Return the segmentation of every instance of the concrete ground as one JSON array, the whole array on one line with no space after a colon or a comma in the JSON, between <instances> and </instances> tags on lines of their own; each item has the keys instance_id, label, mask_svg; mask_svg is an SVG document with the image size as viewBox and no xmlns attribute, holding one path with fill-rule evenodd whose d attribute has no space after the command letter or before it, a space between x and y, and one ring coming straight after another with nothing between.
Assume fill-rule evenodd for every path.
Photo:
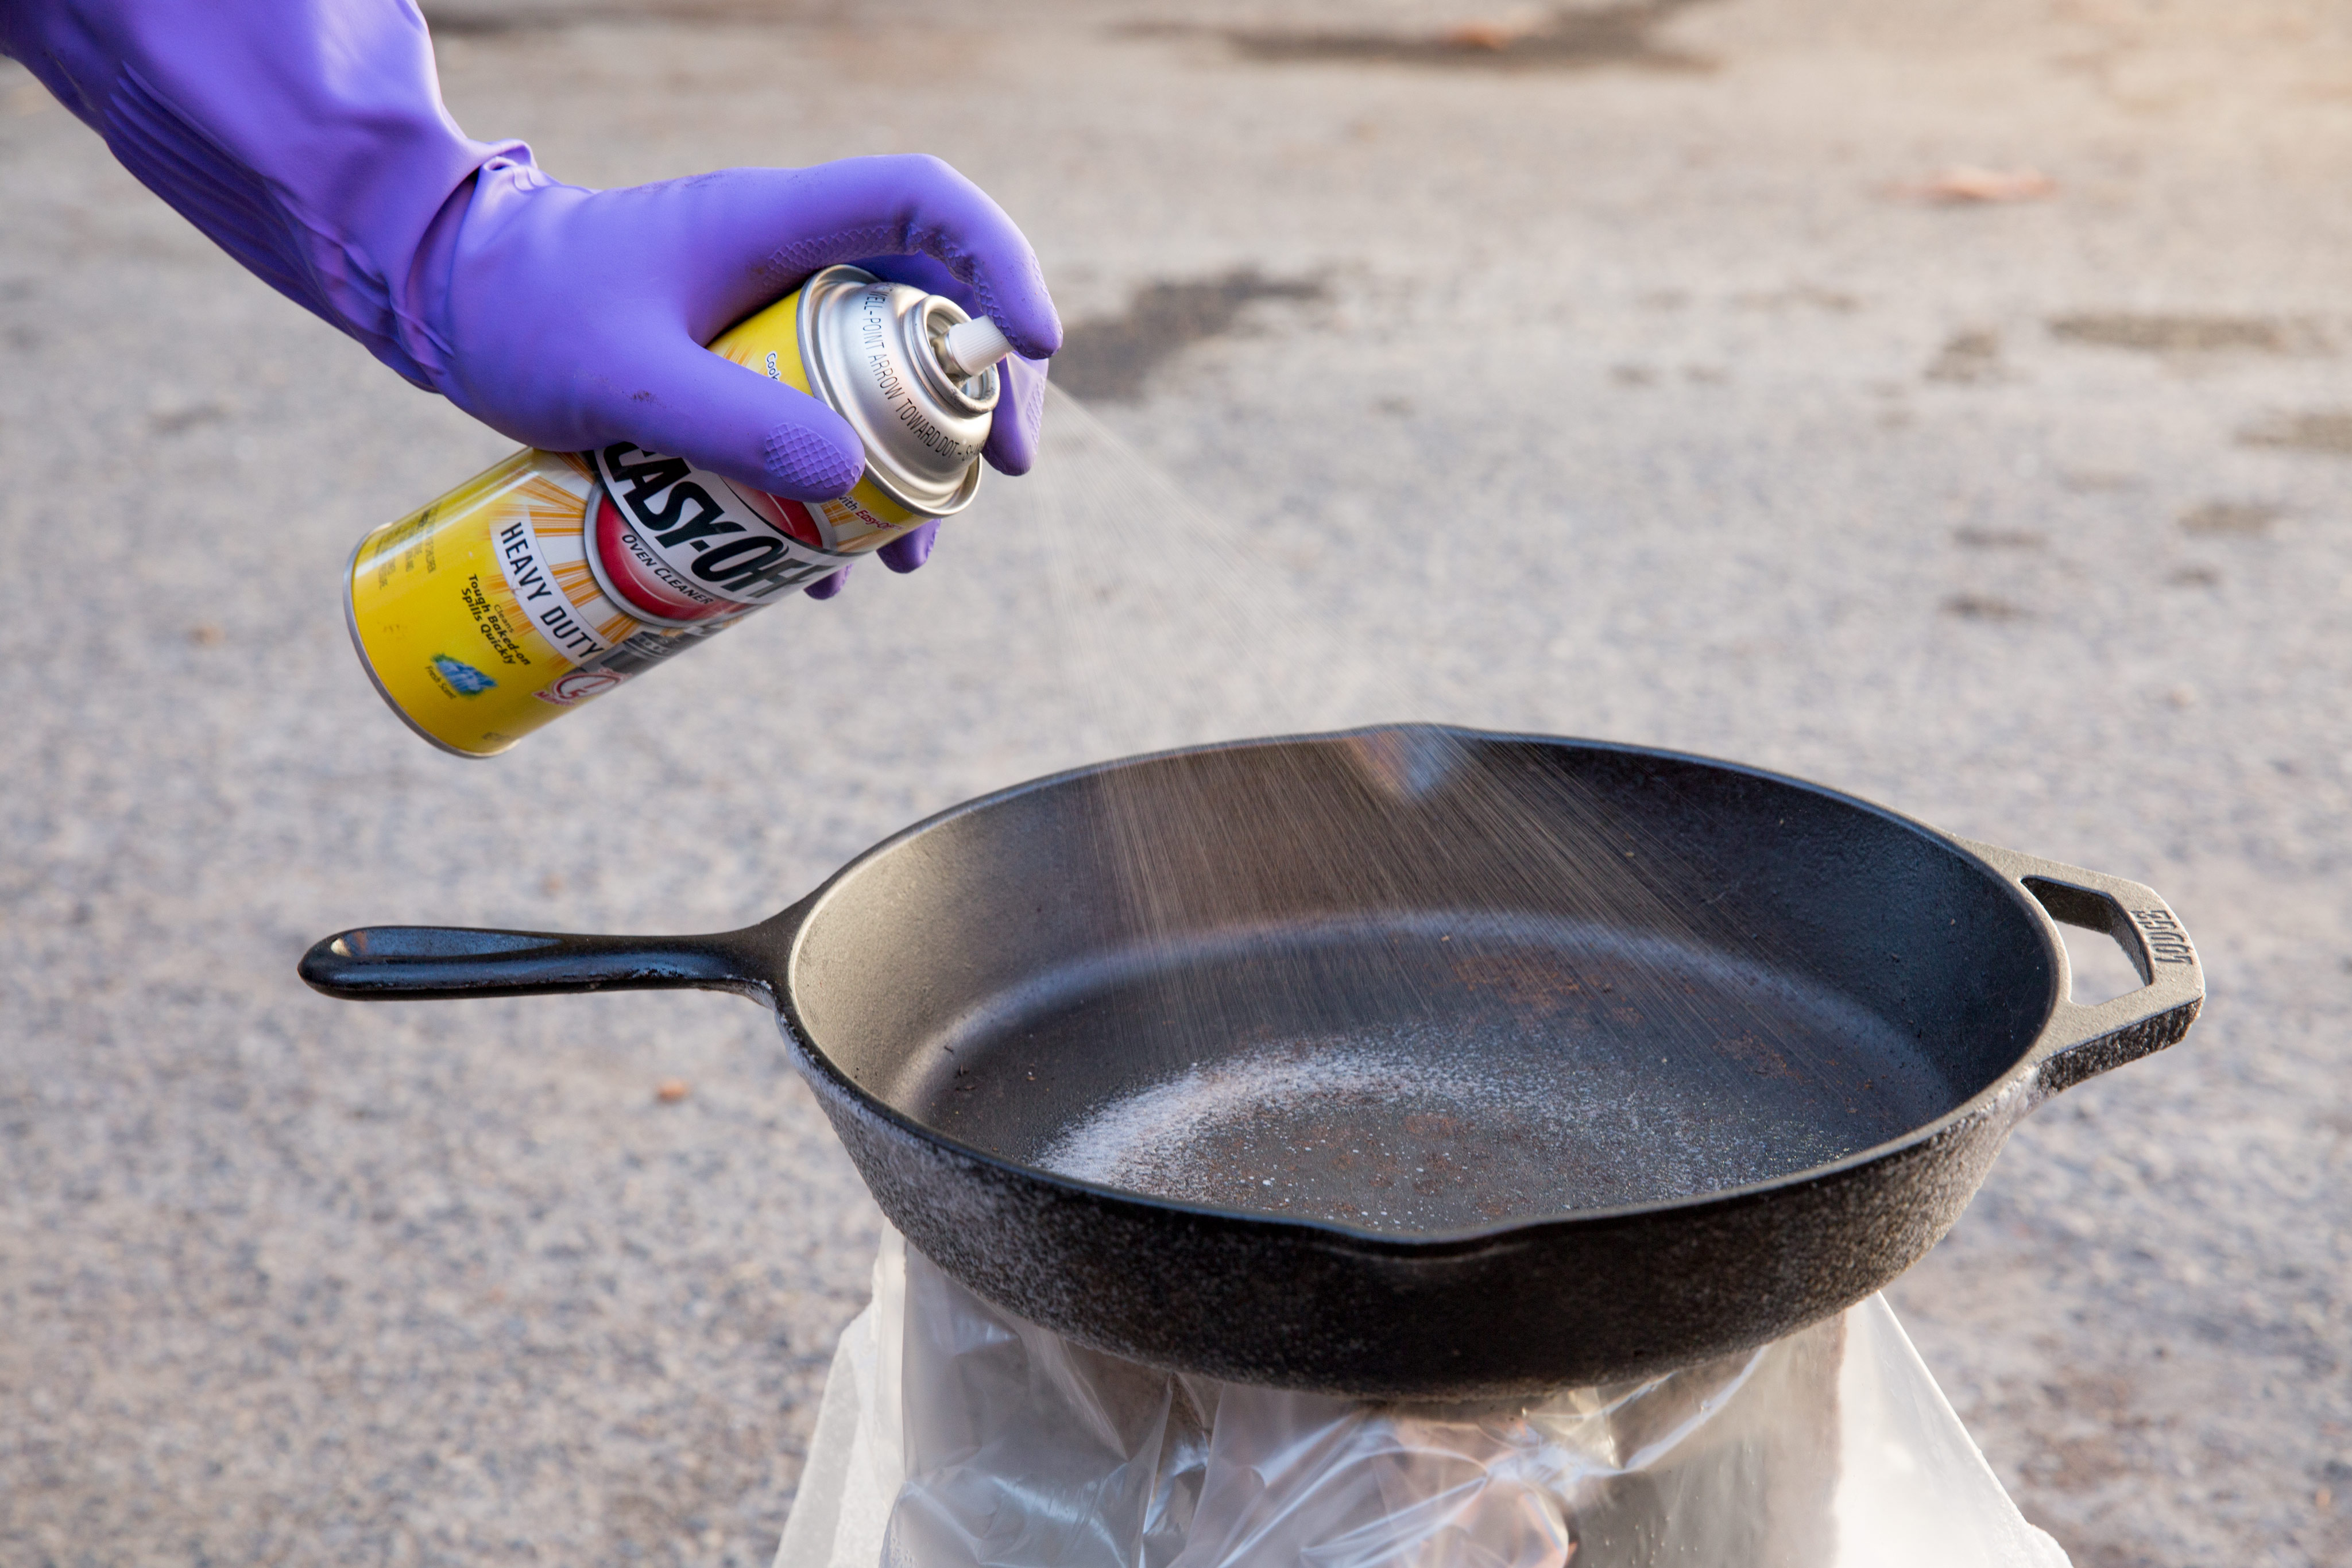
<instances>
[{"instance_id":1,"label":"concrete ground","mask_svg":"<svg viewBox=\"0 0 2352 1568\"><path fill-rule=\"evenodd\" d=\"M791 1500L833 1335L861 1302L876 1216L758 1011L694 994L352 1009L300 988L291 964L313 937L365 920L700 930L773 910L872 840L941 805L1125 744L1351 716L1409 716L1604 736L1731 756L1837 784L1952 830L2150 882L2174 900L2211 966L2209 1013L2182 1048L2074 1089L2022 1126L1958 1230L1892 1293L1927 1360L2025 1511L2095 1567L2352 1561L2352 15L2325 0L1751 0L1500 15L1454 3L641 6L454 1L437 11L448 99L476 134L528 136L551 170L592 184L887 150L946 152L1028 227L1075 329L1061 380L1214 513L1267 546L1252 561L1307 617L1246 617L1234 643L1185 634L1212 607L1141 572L1075 593L1067 550L1108 486L994 484L917 578L864 570L841 601L787 607L484 767L432 753L382 711L345 645L337 578L355 537L488 463L505 443L395 379L212 252L14 67L0 67L0 1559L11 1563L765 1563ZM1110 660L1113 620L1219 656L1254 699L1207 703L1152 659Z\"/></svg>"}]
</instances>

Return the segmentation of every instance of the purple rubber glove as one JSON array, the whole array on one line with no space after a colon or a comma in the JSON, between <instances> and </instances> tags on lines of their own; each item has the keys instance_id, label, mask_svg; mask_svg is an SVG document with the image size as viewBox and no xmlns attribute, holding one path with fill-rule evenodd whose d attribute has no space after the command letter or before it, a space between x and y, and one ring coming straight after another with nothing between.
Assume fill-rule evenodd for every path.
<instances>
[{"instance_id":1,"label":"purple rubber glove","mask_svg":"<svg viewBox=\"0 0 2352 1568\"><path fill-rule=\"evenodd\" d=\"M523 144L467 139L441 105L425 24L405 0L0 0L0 50L20 60L100 135L131 172L265 281L342 329L401 373L527 445L579 451L621 440L675 454L749 485L804 500L845 495L863 471L863 449L845 421L814 399L707 354L699 345L827 264L878 256L910 258L970 308L994 318L1024 358L1041 361L1060 347L1060 327L1032 250L1002 209L943 162L922 157L866 158L799 170L737 169L636 188L592 192L547 179ZM1044 382L1019 370L1011 376L1014 417L999 419L986 453L999 468L1017 474L1033 459ZM909 570L929 552L928 528L885 548L889 565Z\"/></svg>"}]
</instances>

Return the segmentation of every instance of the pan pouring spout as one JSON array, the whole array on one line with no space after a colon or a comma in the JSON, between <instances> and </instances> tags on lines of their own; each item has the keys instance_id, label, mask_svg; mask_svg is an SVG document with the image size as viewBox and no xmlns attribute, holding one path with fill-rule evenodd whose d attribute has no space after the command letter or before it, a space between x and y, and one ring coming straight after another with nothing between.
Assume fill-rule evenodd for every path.
<instances>
[{"instance_id":1,"label":"pan pouring spout","mask_svg":"<svg viewBox=\"0 0 2352 1568\"><path fill-rule=\"evenodd\" d=\"M1407 725L1358 732L1349 737L1349 747L1367 781L1395 800L1409 802L1440 790L1458 768L1472 763L1475 758L1460 732L1433 725Z\"/></svg>"}]
</instances>

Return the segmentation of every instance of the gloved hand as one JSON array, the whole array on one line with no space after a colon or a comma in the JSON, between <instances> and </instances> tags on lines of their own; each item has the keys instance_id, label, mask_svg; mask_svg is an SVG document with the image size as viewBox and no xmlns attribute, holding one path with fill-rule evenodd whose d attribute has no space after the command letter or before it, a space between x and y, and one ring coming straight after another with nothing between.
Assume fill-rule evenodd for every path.
<instances>
[{"instance_id":1,"label":"gloved hand","mask_svg":"<svg viewBox=\"0 0 2352 1568\"><path fill-rule=\"evenodd\" d=\"M892 276L938 287L998 322L1025 361L1043 361L1060 346L1060 327L1032 250L1002 209L942 162L919 156L857 159L798 170L740 169L602 193L556 183L535 168L525 145L469 141L442 108L425 26L410 0L0 0L0 50L18 58L101 136L131 172L264 280L357 339L388 365L523 444L574 451L622 440L679 455L756 487L806 500L844 495L863 472L863 450L846 422L814 399L706 353L700 345L825 265L861 258ZM1034 455L1043 371L1016 368L985 455L1003 472L1022 473ZM886 547L889 565L909 570L929 552L928 529Z\"/></svg>"}]
</instances>

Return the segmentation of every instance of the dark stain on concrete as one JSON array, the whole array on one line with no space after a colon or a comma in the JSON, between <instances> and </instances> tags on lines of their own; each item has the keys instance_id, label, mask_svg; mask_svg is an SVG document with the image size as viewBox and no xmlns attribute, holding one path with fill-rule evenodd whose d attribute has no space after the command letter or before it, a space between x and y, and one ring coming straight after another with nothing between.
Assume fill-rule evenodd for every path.
<instances>
[{"instance_id":1,"label":"dark stain on concrete","mask_svg":"<svg viewBox=\"0 0 2352 1568\"><path fill-rule=\"evenodd\" d=\"M233 416L233 409L215 401L187 406L159 410L149 414L149 426L158 435L173 434L207 424L226 421Z\"/></svg>"},{"instance_id":2,"label":"dark stain on concrete","mask_svg":"<svg viewBox=\"0 0 2352 1568\"><path fill-rule=\"evenodd\" d=\"M1960 619L1990 622L2011 622L2030 619L2032 612L2011 602L1991 596L1964 591L1948 597L1941 604L1942 612Z\"/></svg>"},{"instance_id":3,"label":"dark stain on concrete","mask_svg":"<svg viewBox=\"0 0 2352 1568\"><path fill-rule=\"evenodd\" d=\"M1959 384L1977 384L2003 380L2000 337L1996 332L1986 330L1965 330L1949 337L1924 374L1929 382Z\"/></svg>"},{"instance_id":4,"label":"dark stain on concrete","mask_svg":"<svg viewBox=\"0 0 2352 1568\"><path fill-rule=\"evenodd\" d=\"M434 37L490 37L556 31L583 26L625 23L690 26L784 25L834 20L839 8L773 0L424 0L421 8Z\"/></svg>"},{"instance_id":5,"label":"dark stain on concrete","mask_svg":"<svg viewBox=\"0 0 2352 1568\"><path fill-rule=\"evenodd\" d=\"M548 31L601 22L633 19L633 8L625 5L586 3L505 5L482 3L478 0L428 0L421 7L430 33L436 38L489 37Z\"/></svg>"},{"instance_id":6,"label":"dark stain on concrete","mask_svg":"<svg viewBox=\"0 0 2352 1568\"><path fill-rule=\"evenodd\" d=\"M1570 69L1614 67L1684 73L1713 70L1716 61L1658 40L1653 35L1675 16L1711 0L1626 0L1601 7L1564 6L1531 21L1465 22L1430 34L1349 29L1318 30L1254 27L1206 28L1244 58L1269 63L1392 64L1437 68L1514 71ZM1203 32L1192 26L1146 25L1122 29L1133 37Z\"/></svg>"},{"instance_id":7,"label":"dark stain on concrete","mask_svg":"<svg viewBox=\"0 0 2352 1568\"><path fill-rule=\"evenodd\" d=\"M1122 314L1085 319L1067 327L1064 347L1052 362L1053 384L1078 397L1095 402L1134 402L1145 395L1153 378L1171 359L1194 343L1236 332L1252 306L1269 299L1305 303L1326 298L1325 286L1315 280L1267 277L1254 268L1241 268L1207 279L1158 281L1138 290Z\"/></svg>"},{"instance_id":8,"label":"dark stain on concrete","mask_svg":"<svg viewBox=\"0 0 2352 1568\"><path fill-rule=\"evenodd\" d=\"M2341 456L2352 456L2352 410L2326 410L2286 414L2249 426L2239 433L2237 439L2242 445Z\"/></svg>"},{"instance_id":9,"label":"dark stain on concrete","mask_svg":"<svg viewBox=\"0 0 2352 1568\"><path fill-rule=\"evenodd\" d=\"M2310 322L2289 319L2177 313L2085 312L2053 318L2047 324L2053 335L2063 340L2091 346L2163 354L2238 352L2284 354L2323 350L2326 343Z\"/></svg>"},{"instance_id":10,"label":"dark stain on concrete","mask_svg":"<svg viewBox=\"0 0 2352 1568\"><path fill-rule=\"evenodd\" d=\"M2048 544L2047 535L2031 530L1963 527L1954 531L1954 542L1964 548L1979 549L2042 549Z\"/></svg>"}]
</instances>

